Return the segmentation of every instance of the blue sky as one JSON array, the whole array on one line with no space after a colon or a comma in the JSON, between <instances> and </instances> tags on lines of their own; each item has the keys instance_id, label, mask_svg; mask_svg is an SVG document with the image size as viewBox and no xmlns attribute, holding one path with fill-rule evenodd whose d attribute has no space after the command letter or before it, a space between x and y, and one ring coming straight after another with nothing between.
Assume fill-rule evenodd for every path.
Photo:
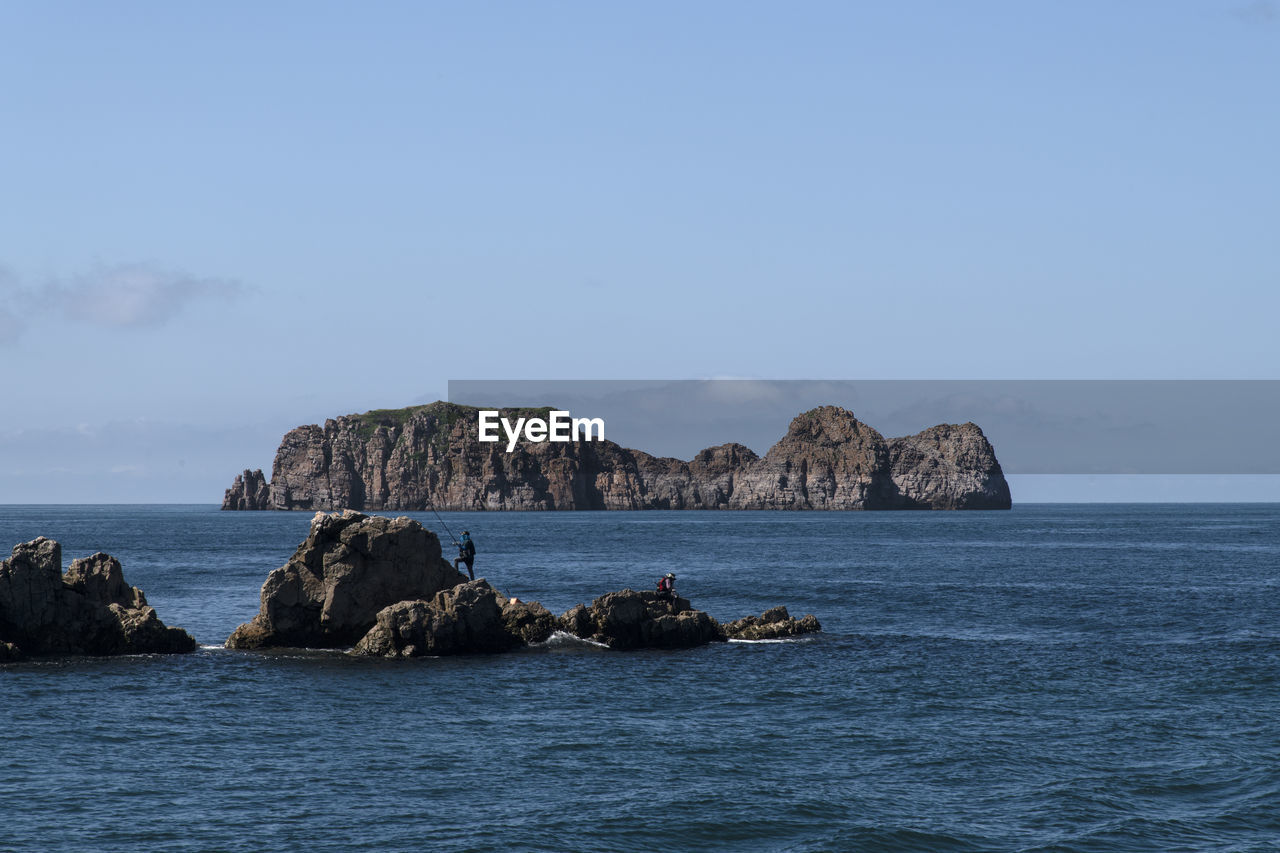
<instances>
[{"instance_id":1,"label":"blue sky","mask_svg":"<svg viewBox=\"0 0 1280 853\"><path fill-rule=\"evenodd\" d=\"M0 235L0 502L215 501L238 469L268 466L284 430L338 414L444 398L449 378L1277 378L1280 191L1280 6L1272 2L978 2L882 3L6 3L0 6Z\"/></svg>"}]
</instances>

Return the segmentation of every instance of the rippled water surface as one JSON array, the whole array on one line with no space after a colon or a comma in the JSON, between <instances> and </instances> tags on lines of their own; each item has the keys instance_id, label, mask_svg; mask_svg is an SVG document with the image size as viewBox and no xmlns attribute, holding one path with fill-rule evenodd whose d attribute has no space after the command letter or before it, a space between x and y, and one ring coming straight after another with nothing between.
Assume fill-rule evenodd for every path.
<instances>
[{"instance_id":1,"label":"rippled water surface","mask_svg":"<svg viewBox=\"0 0 1280 853\"><path fill-rule=\"evenodd\" d=\"M208 506L0 507L0 548L44 534L62 542L65 561L101 550L117 556L165 621L191 630L203 647L190 656L52 660L0 666L0 850L299 850L1274 851L1280 844L1280 505L1028 505L1003 513L707 513L445 514L452 530L470 529L480 550L476 571L508 594L541 601L556 613L614 588L649 588L660 572L675 570L680 592L719 619L736 618L779 603L822 619L824 634L796 642L718 645L689 651L616 653L566 641L501 656L387 662L324 652L233 653L219 645L257 610L260 584L307 535L306 514L222 513ZM440 531L430 513L414 516Z\"/></svg>"}]
</instances>

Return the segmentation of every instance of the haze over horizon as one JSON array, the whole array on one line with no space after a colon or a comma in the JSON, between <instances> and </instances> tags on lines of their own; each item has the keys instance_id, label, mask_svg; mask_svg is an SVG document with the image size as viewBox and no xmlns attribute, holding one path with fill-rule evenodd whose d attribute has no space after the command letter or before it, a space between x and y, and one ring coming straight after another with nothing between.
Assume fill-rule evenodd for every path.
<instances>
[{"instance_id":1,"label":"haze over horizon","mask_svg":"<svg viewBox=\"0 0 1280 853\"><path fill-rule=\"evenodd\" d=\"M1279 219L1280 9L1274 2L1019 3L594 5L585 3L469 5L290 3L189 6L155 2L15 4L0 6L4 184L0 221L0 503L216 502L237 471L269 465L284 431L331 416L443 399L455 378L1064 379L1276 379L1280 265L1271 231ZM1204 486L1206 493L1280 500L1274 477L1220 483L1117 484L1107 495L1154 500ZM1031 499L1086 499L1079 485L1026 482Z\"/></svg>"}]
</instances>

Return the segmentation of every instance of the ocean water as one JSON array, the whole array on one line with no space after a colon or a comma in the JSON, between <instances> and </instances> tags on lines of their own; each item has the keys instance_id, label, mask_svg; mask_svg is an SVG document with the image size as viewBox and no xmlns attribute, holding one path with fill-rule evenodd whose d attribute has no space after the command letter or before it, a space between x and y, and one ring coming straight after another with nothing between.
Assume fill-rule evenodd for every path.
<instances>
[{"instance_id":1,"label":"ocean water","mask_svg":"<svg viewBox=\"0 0 1280 853\"><path fill-rule=\"evenodd\" d=\"M233 652L219 645L257 611L260 584L305 538L309 514L221 513L206 506L0 507L0 548L46 534L62 542L65 561L100 550L114 554L167 623L188 628L203 646L190 656L47 660L0 666L0 850L346 851L351 850L528 851L744 850L785 851L1280 851L1280 505L1212 505L1029 505L992 513L703 513L445 514L454 533L469 528L480 547L476 571L508 594L541 601L556 613L615 588L649 588L662 571L676 571L679 591L718 619L736 618L779 604L821 618L824 634L789 642L724 644L686 651L617 653L566 640L501 656L383 661L326 652ZM440 531L430 513L414 516Z\"/></svg>"}]
</instances>

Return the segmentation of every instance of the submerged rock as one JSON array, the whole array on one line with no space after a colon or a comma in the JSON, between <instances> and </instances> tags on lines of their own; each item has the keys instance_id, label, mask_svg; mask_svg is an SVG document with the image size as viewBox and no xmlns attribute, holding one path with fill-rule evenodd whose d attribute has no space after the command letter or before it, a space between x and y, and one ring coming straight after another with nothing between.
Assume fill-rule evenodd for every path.
<instances>
[{"instance_id":1,"label":"submerged rock","mask_svg":"<svg viewBox=\"0 0 1280 853\"><path fill-rule=\"evenodd\" d=\"M239 626L226 642L228 648L256 648L276 646L331 648L353 645L371 631L381 610L396 603L426 600L467 580L441 557L439 537L410 518L371 517L349 510L335 514L316 513L307 537L285 566L270 573L262 588L260 612L252 621Z\"/></svg>"},{"instance_id":2,"label":"submerged rock","mask_svg":"<svg viewBox=\"0 0 1280 853\"><path fill-rule=\"evenodd\" d=\"M751 640L774 639L796 636L821 631L821 625L815 616L811 614L805 616L798 620L790 616L785 606L778 606L765 611L760 617L751 616L727 623L723 627L726 636L731 639Z\"/></svg>"},{"instance_id":3,"label":"submerged rock","mask_svg":"<svg viewBox=\"0 0 1280 853\"><path fill-rule=\"evenodd\" d=\"M580 604L563 614L560 620L561 629L575 636L604 644L616 649L657 648L685 648L726 640L718 623L705 612L693 610L688 599L677 597L672 601L659 600L655 592L642 592L626 589L621 591L608 593L594 600L590 608Z\"/></svg>"},{"instance_id":4,"label":"submerged rock","mask_svg":"<svg viewBox=\"0 0 1280 853\"><path fill-rule=\"evenodd\" d=\"M73 561L64 576L61 571L61 547L56 541L43 537L13 547L11 558L0 562L0 660L15 659L28 655L84 654L103 655L189 652L197 646L195 641L184 629L164 626L140 589L126 584L120 562L104 552Z\"/></svg>"}]
</instances>

